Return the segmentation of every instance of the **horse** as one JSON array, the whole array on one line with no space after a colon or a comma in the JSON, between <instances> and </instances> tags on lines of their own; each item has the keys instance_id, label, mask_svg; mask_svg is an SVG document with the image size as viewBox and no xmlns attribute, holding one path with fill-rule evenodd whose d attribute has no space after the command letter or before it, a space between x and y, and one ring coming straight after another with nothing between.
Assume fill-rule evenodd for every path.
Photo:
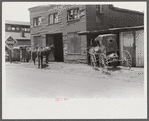
<instances>
[{"instance_id":1,"label":"horse","mask_svg":"<svg viewBox=\"0 0 149 121\"><path fill-rule=\"evenodd\" d=\"M34 66L36 62L35 62L37 57L38 61L38 68L40 68L40 64L42 69L43 65L43 59L45 56L46 60L46 64L48 64L48 57L53 50L54 52L54 47L55 49L54 45L50 45L52 46L48 46L44 48L40 47L36 47L35 50L32 51L32 58L34 62Z\"/></svg>"},{"instance_id":2,"label":"horse","mask_svg":"<svg viewBox=\"0 0 149 121\"><path fill-rule=\"evenodd\" d=\"M32 53L32 59L34 63L35 66L36 62L37 52L37 48L33 50Z\"/></svg>"}]
</instances>

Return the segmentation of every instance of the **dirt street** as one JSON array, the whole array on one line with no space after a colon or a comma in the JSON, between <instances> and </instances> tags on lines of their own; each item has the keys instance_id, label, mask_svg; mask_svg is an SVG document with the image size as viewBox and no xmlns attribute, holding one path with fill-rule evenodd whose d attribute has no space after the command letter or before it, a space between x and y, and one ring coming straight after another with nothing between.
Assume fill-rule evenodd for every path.
<instances>
[{"instance_id":1,"label":"dirt street","mask_svg":"<svg viewBox=\"0 0 149 121\"><path fill-rule=\"evenodd\" d=\"M50 62L46 67L42 69L38 69L36 64L36 66L31 63L6 63L5 67L6 75L5 82L3 79L3 96L6 100L5 105L9 110L14 108L14 104L19 105L21 108L20 104L15 104L20 100L32 99L45 100L50 100L60 102L64 102L72 100L78 100L82 99L83 100L87 99L88 101L92 99L98 99L103 101L103 99L108 100L129 100L133 99L133 101L139 99L144 99L144 68L132 68L131 70L121 69L119 66L117 69L113 69L109 68L109 74L102 73L101 71L94 70L93 68L85 64L72 64L64 63ZM13 115L10 113L9 117L17 117L17 115ZM121 115L113 115L108 113L108 115L117 116ZM8 103L8 99L12 100ZM138 111L141 109L138 107ZM19 114L23 117L24 115ZM136 108L136 105L133 106ZM125 104L129 104L125 102ZM106 116L106 114L102 114ZM5 115L6 117L9 115ZM34 117L32 114L32 118ZM9 104L9 109L8 107ZM5 110L6 112L6 107ZM131 110L132 111L135 109ZM8 109L7 112L8 114Z\"/></svg>"}]
</instances>

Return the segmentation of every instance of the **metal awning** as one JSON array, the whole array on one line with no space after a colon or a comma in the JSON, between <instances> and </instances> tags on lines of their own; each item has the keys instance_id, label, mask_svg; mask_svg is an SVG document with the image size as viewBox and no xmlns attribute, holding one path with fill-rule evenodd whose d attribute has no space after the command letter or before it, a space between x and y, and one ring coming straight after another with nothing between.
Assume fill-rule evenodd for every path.
<instances>
[{"instance_id":1,"label":"metal awning","mask_svg":"<svg viewBox=\"0 0 149 121\"><path fill-rule=\"evenodd\" d=\"M107 30L95 30L93 31L84 31L78 32L78 35L82 35L93 34L97 34L101 33L102 34L110 32Z\"/></svg>"},{"instance_id":2,"label":"metal awning","mask_svg":"<svg viewBox=\"0 0 149 121\"><path fill-rule=\"evenodd\" d=\"M111 28L104 30L100 30L88 31L84 31L78 32L78 35L83 35L96 34L106 34L116 32L126 31L137 30L144 29L144 26L132 26L134 27L129 27L115 28Z\"/></svg>"}]
</instances>

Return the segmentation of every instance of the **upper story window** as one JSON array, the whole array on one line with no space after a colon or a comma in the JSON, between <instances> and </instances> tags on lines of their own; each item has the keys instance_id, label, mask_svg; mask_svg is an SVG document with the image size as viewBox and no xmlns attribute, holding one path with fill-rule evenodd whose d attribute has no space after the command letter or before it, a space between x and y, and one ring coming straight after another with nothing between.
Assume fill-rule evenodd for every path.
<instances>
[{"instance_id":1,"label":"upper story window","mask_svg":"<svg viewBox=\"0 0 149 121\"><path fill-rule=\"evenodd\" d=\"M53 14L52 14L50 15L49 16L49 24L53 24Z\"/></svg>"},{"instance_id":2,"label":"upper story window","mask_svg":"<svg viewBox=\"0 0 149 121\"><path fill-rule=\"evenodd\" d=\"M7 26L7 30L11 30L11 26Z\"/></svg>"},{"instance_id":3,"label":"upper story window","mask_svg":"<svg viewBox=\"0 0 149 121\"><path fill-rule=\"evenodd\" d=\"M55 13L54 16L54 23L58 23L58 13Z\"/></svg>"},{"instance_id":4,"label":"upper story window","mask_svg":"<svg viewBox=\"0 0 149 121\"><path fill-rule=\"evenodd\" d=\"M67 11L67 20L70 21L75 20L79 18L79 8L73 8L75 9L71 9Z\"/></svg>"},{"instance_id":5,"label":"upper story window","mask_svg":"<svg viewBox=\"0 0 149 121\"><path fill-rule=\"evenodd\" d=\"M33 19L33 25L36 26L40 26L41 24L41 17L37 17Z\"/></svg>"},{"instance_id":6,"label":"upper story window","mask_svg":"<svg viewBox=\"0 0 149 121\"><path fill-rule=\"evenodd\" d=\"M101 5L96 5L96 13L98 13L102 14L103 12L103 6Z\"/></svg>"},{"instance_id":7,"label":"upper story window","mask_svg":"<svg viewBox=\"0 0 149 121\"><path fill-rule=\"evenodd\" d=\"M12 30L16 30L16 28L12 26Z\"/></svg>"},{"instance_id":8,"label":"upper story window","mask_svg":"<svg viewBox=\"0 0 149 121\"><path fill-rule=\"evenodd\" d=\"M20 28L18 27L15 28L17 29L15 30L20 31Z\"/></svg>"},{"instance_id":9,"label":"upper story window","mask_svg":"<svg viewBox=\"0 0 149 121\"><path fill-rule=\"evenodd\" d=\"M49 17L49 24L58 23L58 13L53 13L55 14L50 14Z\"/></svg>"},{"instance_id":10,"label":"upper story window","mask_svg":"<svg viewBox=\"0 0 149 121\"><path fill-rule=\"evenodd\" d=\"M5 30L8 31L20 32L20 30L24 30L26 32L30 32L30 27L29 26L15 25L6 25L5 28L6 26Z\"/></svg>"},{"instance_id":11,"label":"upper story window","mask_svg":"<svg viewBox=\"0 0 149 121\"><path fill-rule=\"evenodd\" d=\"M30 30L30 28L25 28L25 31L29 32Z\"/></svg>"}]
</instances>

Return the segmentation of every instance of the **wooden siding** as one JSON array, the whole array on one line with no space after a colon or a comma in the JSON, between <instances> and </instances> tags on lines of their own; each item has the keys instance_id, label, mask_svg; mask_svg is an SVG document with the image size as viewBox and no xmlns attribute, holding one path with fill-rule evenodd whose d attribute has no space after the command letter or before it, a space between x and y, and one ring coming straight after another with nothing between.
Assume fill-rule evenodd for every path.
<instances>
[{"instance_id":1,"label":"wooden siding","mask_svg":"<svg viewBox=\"0 0 149 121\"><path fill-rule=\"evenodd\" d=\"M120 54L121 56L121 53L123 50L127 50L130 54L132 59L132 66L135 66L136 65L135 52L135 48L134 41L135 43L134 36L134 32L132 31L128 31L130 32L122 32L120 33L120 37L121 45Z\"/></svg>"},{"instance_id":2,"label":"wooden siding","mask_svg":"<svg viewBox=\"0 0 149 121\"><path fill-rule=\"evenodd\" d=\"M138 30L140 31L136 31L120 32L119 36L120 34L120 55L121 57L121 53L124 49L125 50L129 51L132 57L132 66L141 67L145 66L144 65L144 31L142 30Z\"/></svg>"},{"instance_id":3,"label":"wooden siding","mask_svg":"<svg viewBox=\"0 0 149 121\"><path fill-rule=\"evenodd\" d=\"M138 30L140 31L135 31L136 45L136 66L139 67L144 67L144 31L142 30Z\"/></svg>"}]
</instances>

